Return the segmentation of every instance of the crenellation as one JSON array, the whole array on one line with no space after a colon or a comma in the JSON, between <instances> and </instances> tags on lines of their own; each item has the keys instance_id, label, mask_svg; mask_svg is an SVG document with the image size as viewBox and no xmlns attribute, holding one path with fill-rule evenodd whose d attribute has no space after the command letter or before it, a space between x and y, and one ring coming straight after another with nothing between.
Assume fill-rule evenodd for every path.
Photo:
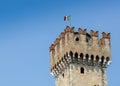
<instances>
[{"instance_id":1,"label":"crenellation","mask_svg":"<svg viewBox=\"0 0 120 86\"><path fill-rule=\"evenodd\" d=\"M74 28L73 26L70 30L71 33L74 33Z\"/></svg>"},{"instance_id":2,"label":"crenellation","mask_svg":"<svg viewBox=\"0 0 120 86\"><path fill-rule=\"evenodd\" d=\"M94 37L98 37L98 31L94 32L92 29L90 32L91 37L96 36Z\"/></svg>"},{"instance_id":3,"label":"crenellation","mask_svg":"<svg viewBox=\"0 0 120 86\"><path fill-rule=\"evenodd\" d=\"M59 38L61 38L61 39L65 37L65 32L61 32L61 35L60 33Z\"/></svg>"},{"instance_id":4,"label":"crenellation","mask_svg":"<svg viewBox=\"0 0 120 86\"><path fill-rule=\"evenodd\" d=\"M65 33L70 32L71 28L68 26L67 25L64 31Z\"/></svg>"},{"instance_id":5,"label":"crenellation","mask_svg":"<svg viewBox=\"0 0 120 86\"><path fill-rule=\"evenodd\" d=\"M55 45L53 43L50 47L50 51L53 51L55 47Z\"/></svg>"},{"instance_id":6,"label":"crenellation","mask_svg":"<svg viewBox=\"0 0 120 86\"><path fill-rule=\"evenodd\" d=\"M86 29L82 30L82 28L78 28L78 33L81 34L86 35Z\"/></svg>"},{"instance_id":7,"label":"crenellation","mask_svg":"<svg viewBox=\"0 0 120 86\"><path fill-rule=\"evenodd\" d=\"M110 33L106 34L105 32L102 32L102 38L110 39Z\"/></svg>"},{"instance_id":8,"label":"crenellation","mask_svg":"<svg viewBox=\"0 0 120 86\"><path fill-rule=\"evenodd\" d=\"M97 37L98 37L98 31L96 31L94 35Z\"/></svg>"}]
</instances>

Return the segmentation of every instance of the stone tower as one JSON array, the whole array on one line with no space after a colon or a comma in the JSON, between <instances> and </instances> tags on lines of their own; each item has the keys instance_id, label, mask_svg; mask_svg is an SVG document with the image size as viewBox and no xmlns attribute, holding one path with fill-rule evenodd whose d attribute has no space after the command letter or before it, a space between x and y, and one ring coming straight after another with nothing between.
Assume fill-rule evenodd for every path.
<instances>
[{"instance_id":1,"label":"stone tower","mask_svg":"<svg viewBox=\"0 0 120 86\"><path fill-rule=\"evenodd\" d=\"M110 33L106 34L105 32L102 33L102 37L99 41L98 36L98 31L94 32L92 29L89 34L88 32L87 34L86 29L82 30L80 27L78 30L78 32L74 32L74 28L69 28L71 27L67 26L64 31L59 36L55 41L50 47L50 68L51 74L55 77L56 81L56 86L107 86L106 69L108 65L109 65L111 61L110 46Z\"/></svg>"}]
</instances>

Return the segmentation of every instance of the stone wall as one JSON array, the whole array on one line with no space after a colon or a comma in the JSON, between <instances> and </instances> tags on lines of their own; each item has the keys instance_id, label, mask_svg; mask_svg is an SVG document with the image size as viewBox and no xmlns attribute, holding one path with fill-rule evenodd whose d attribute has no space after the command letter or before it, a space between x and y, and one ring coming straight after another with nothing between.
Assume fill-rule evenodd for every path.
<instances>
[{"instance_id":1,"label":"stone wall","mask_svg":"<svg viewBox=\"0 0 120 86\"><path fill-rule=\"evenodd\" d=\"M66 67L65 71L56 78L56 86L107 86L107 83L105 70L102 70L100 67L96 66L90 66L79 64L73 63L75 64L71 64L67 69ZM84 73L81 73L81 68L84 68ZM105 72L102 72L103 71Z\"/></svg>"},{"instance_id":2,"label":"stone wall","mask_svg":"<svg viewBox=\"0 0 120 86\"><path fill-rule=\"evenodd\" d=\"M94 32L96 31L91 30L90 33L87 33L86 29L82 30L80 27L78 30L78 32L74 32L74 28L70 28L68 25L62 33L61 33L58 38L56 38L55 42L50 47L50 69L51 73L56 79L56 86L80 86L80 82L82 85L83 86L106 86L106 77L105 70L102 69L104 69L109 65L111 61L110 46L110 33L106 34L105 32L102 33L102 37L99 41L98 35L98 31ZM83 65L85 72L84 74L80 74L80 69ZM71 70L70 64L73 64ZM72 81L72 85L71 82L71 76L73 80ZM102 75L103 77L103 78L101 77ZM85 83L88 82L90 83Z\"/></svg>"}]
</instances>

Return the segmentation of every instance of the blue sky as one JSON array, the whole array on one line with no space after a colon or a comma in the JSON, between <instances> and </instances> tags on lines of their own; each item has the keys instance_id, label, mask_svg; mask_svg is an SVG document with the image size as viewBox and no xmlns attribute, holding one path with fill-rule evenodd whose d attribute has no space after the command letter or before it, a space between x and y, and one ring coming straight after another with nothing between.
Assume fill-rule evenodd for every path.
<instances>
[{"instance_id":1,"label":"blue sky","mask_svg":"<svg viewBox=\"0 0 120 86\"><path fill-rule=\"evenodd\" d=\"M66 15L71 15L71 26L74 26L76 31L80 27L84 29L86 27L88 32L92 29L96 31L99 30L99 34L100 34L104 31L108 33L109 31L111 34L111 46L112 64L108 67L107 71L108 79L108 85L111 86L116 86L120 84L119 79L119 75L120 71L119 62L120 58L119 57L119 51L120 45L119 47L120 42L119 38L120 28L120 1L110 0L59 0L61 1L55 0L1 0L0 3L0 86L55 86L54 78L50 76L49 67L49 47L58 36L64 29L69 23L63 21L63 16Z\"/></svg>"}]
</instances>

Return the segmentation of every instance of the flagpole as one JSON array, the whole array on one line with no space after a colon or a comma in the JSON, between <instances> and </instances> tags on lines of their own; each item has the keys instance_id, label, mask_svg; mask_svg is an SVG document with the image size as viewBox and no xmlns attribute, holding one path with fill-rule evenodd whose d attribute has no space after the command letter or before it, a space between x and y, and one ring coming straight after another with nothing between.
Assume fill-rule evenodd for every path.
<instances>
[{"instance_id":1,"label":"flagpole","mask_svg":"<svg viewBox=\"0 0 120 86\"><path fill-rule=\"evenodd\" d=\"M71 26L71 14L70 16L70 28Z\"/></svg>"}]
</instances>

